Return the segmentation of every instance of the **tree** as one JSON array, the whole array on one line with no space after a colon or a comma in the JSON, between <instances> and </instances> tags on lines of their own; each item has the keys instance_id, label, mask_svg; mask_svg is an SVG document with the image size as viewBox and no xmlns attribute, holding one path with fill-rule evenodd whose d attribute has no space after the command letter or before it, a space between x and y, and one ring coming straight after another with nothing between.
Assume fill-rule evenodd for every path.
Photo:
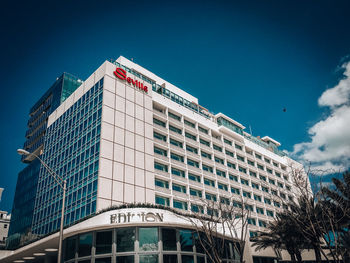
<instances>
[{"instance_id":1,"label":"tree","mask_svg":"<svg viewBox=\"0 0 350 263\"><path fill-rule=\"evenodd\" d=\"M197 200L198 205L194 206L200 208L192 213L192 217L188 217L195 230L197 242L198 242L211 262L221 263L225 255L228 254L234 259L244 262L243 258L246 241L248 237L248 224L251 219L249 216L251 211L249 205L242 197L239 199L225 197L221 197L218 201L214 200L200 199Z\"/></svg>"},{"instance_id":2,"label":"tree","mask_svg":"<svg viewBox=\"0 0 350 263\"><path fill-rule=\"evenodd\" d=\"M260 231L257 237L253 239L253 246L256 246L256 250L267 249L265 248L272 247L275 251L279 251L284 248L290 255L292 262L302 262L301 252L305 244L301 231L294 225L294 221L290 218L288 214L284 213L277 214L276 220L268 224L267 231Z\"/></svg>"}]
</instances>

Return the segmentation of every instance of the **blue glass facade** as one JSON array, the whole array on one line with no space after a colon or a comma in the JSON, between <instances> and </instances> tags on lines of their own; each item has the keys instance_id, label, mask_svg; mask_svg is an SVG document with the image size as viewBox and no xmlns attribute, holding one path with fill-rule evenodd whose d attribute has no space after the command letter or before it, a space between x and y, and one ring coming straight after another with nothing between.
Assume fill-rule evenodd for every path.
<instances>
[{"instance_id":1,"label":"blue glass facade","mask_svg":"<svg viewBox=\"0 0 350 263\"><path fill-rule=\"evenodd\" d=\"M25 233L29 233L31 229L34 207L35 198L37 187L38 178L40 166L40 162L38 160L34 160L24 169L18 174L16 189L13 206L12 208L11 221L9 232L8 244L8 248L12 248L17 247L20 243L21 234Z\"/></svg>"},{"instance_id":2,"label":"blue glass facade","mask_svg":"<svg viewBox=\"0 0 350 263\"><path fill-rule=\"evenodd\" d=\"M34 206L40 169L40 162L32 156L22 156L22 160L28 164L18 175L15 196L12 210L12 214L7 245L8 248L15 248L20 245L21 236L32 233L32 222L34 210ZM40 156L43 146L45 133L46 132L48 116L70 95L81 85L82 81L72 75L64 72L53 84L38 101L34 104L29 113L28 128L25 134L26 139L23 148Z\"/></svg>"},{"instance_id":3,"label":"blue glass facade","mask_svg":"<svg viewBox=\"0 0 350 263\"><path fill-rule=\"evenodd\" d=\"M57 174L67 180L67 192L65 214L65 226L96 212L97 182L99 159L100 134L101 124L103 79L101 79L75 103L68 109L52 124L47 128L45 137L44 150L42 158ZM45 168L41 166L40 171L33 220L33 233L42 235L57 230L59 227L62 202L62 190Z\"/></svg>"}]
</instances>

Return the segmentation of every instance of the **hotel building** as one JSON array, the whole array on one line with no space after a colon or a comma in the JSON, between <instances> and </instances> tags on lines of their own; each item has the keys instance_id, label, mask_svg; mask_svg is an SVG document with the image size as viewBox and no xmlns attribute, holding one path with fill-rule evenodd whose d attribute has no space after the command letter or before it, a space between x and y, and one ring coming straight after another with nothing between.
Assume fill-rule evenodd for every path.
<instances>
[{"instance_id":1,"label":"hotel building","mask_svg":"<svg viewBox=\"0 0 350 263\"><path fill-rule=\"evenodd\" d=\"M283 206L283 201L292 198L295 194L288 168L291 164L300 165L279 150L280 143L267 136L261 138L250 135L242 124L221 113L213 114L199 104L198 99L124 57L120 57L114 61L105 61L84 83L73 77L70 89L59 101L49 112L44 105L50 96L45 95L36 106L40 108L43 123L39 143L32 146L25 145L27 151L39 153L43 161L58 174L67 180L67 193L65 213L64 248L64 262L200 262L210 262L196 239L192 224L184 217L167 209L142 207L134 208L113 209L114 206L139 203L167 206L183 213L209 213L199 200L210 200L220 202L233 199L244 200L246 207L250 211L248 235L253 236L267 224ZM31 235L41 237L36 241L13 250L11 255L0 260L2 262L55 262L62 201L62 191L46 169L28 155L24 160L35 164L38 170L34 185L35 193L31 195L33 207L28 214ZM271 250L256 252L247 239L244 257L246 262L276 262L276 254ZM229 241L223 257L224 262L239 262L239 258ZM17 184L16 194L25 186ZM34 116L37 111L33 110L30 118L35 120Z\"/></svg>"}]
</instances>

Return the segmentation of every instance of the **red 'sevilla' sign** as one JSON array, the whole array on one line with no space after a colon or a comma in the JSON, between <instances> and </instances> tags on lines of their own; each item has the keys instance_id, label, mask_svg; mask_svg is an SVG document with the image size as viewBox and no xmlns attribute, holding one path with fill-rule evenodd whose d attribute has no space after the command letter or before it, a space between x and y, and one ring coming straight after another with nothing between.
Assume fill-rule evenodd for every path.
<instances>
[{"instance_id":1,"label":"red 'sevilla' sign","mask_svg":"<svg viewBox=\"0 0 350 263\"><path fill-rule=\"evenodd\" d=\"M126 71L124 69L117 67L115 71L113 72L115 76L122 80L126 80L127 82L131 84L135 87L139 88L141 90L146 91L144 92L148 93L148 87L144 85L140 81L132 79L132 78L126 76Z\"/></svg>"}]
</instances>

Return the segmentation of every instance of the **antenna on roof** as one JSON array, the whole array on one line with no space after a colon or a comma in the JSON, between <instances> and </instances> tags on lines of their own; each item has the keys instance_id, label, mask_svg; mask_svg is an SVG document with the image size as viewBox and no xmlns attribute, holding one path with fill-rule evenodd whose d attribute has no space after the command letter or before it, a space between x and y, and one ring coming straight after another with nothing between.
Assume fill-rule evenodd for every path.
<instances>
[{"instance_id":1,"label":"antenna on roof","mask_svg":"<svg viewBox=\"0 0 350 263\"><path fill-rule=\"evenodd\" d=\"M131 58L132 63L134 60L134 58Z\"/></svg>"},{"instance_id":2,"label":"antenna on roof","mask_svg":"<svg viewBox=\"0 0 350 263\"><path fill-rule=\"evenodd\" d=\"M249 125L250 134L253 135L252 132L251 125Z\"/></svg>"}]
</instances>

